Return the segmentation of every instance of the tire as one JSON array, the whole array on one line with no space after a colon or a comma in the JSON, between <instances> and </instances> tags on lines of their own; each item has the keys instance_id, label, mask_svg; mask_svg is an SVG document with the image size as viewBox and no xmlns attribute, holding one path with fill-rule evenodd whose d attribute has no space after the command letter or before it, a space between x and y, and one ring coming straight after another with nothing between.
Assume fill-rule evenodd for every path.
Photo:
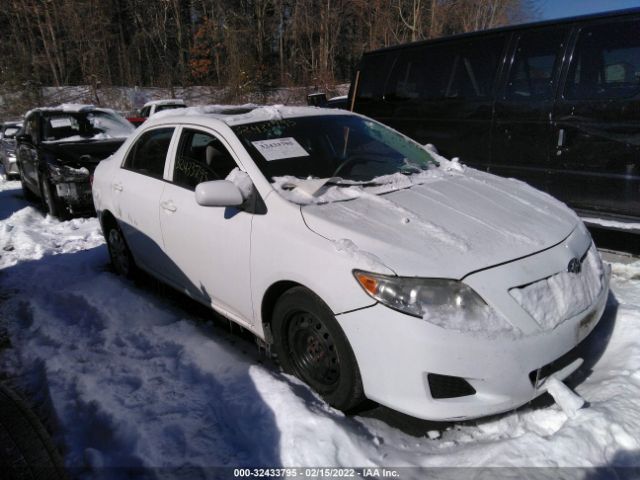
<instances>
[{"instance_id":1,"label":"tire","mask_svg":"<svg viewBox=\"0 0 640 480\"><path fill-rule=\"evenodd\" d=\"M61 220L66 220L69 216L58 196L48 179L45 178L41 180L41 186L40 186L42 200L47 213L53 217L59 218Z\"/></svg>"},{"instance_id":2,"label":"tire","mask_svg":"<svg viewBox=\"0 0 640 480\"><path fill-rule=\"evenodd\" d=\"M27 184L22 175L22 173L20 169L19 177L21 184L22 189L24 198L29 201L32 201L36 199L36 197L33 193L29 188Z\"/></svg>"},{"instance_id":3,"label":"tire","mask_svg":"<svg viewBox=\"0 0 640 480\"><path fill-rule=\"evenodd\" d=\"M354 354L345 335L328 306L315 294L303 287L294 287L283 294L278 300L275 306L272 321L272 326L275 342L274 347L283 370L300 378L315 390L332 406L340 410L347 411L355 407L365 399L360 374Z\"/></svg>"},{"instance_id":4,"label":"tire","mask_svg":"<svg viewBox=\"0 0 640 480\"><path fill-rule=\"evenodd\" d=\"M47 431L36 416L13 391L0 384L0 466L2 470L2 479L15 480L19 479L30 480L67 479L62 460Z\"/></svg>"},{"instance_id":5,"label":"tire","mask_svg":"<svg viewBox=\"0 0 640 480\"><path fill-rule=\"evenodd\" d=\"M137 269L133 257L120 228L115 223L110 223L105 226L105 237L112 266L116 274L131 279L136 279Z\"/></svg>"}]
</instances>

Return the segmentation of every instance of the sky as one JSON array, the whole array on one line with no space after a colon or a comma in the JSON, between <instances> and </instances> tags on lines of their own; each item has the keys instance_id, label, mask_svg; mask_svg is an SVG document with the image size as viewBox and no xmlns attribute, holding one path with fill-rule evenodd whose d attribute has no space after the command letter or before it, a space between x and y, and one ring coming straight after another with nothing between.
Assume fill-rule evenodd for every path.
<instances>
[{"instance_id":1,"label":"sky","mask_svg":"<svg viewBox=\"0 0 640 480\"><path fill-rule=\"evenodd\" d=\"M539 2L540 6L541 19L551 19L567 17L613 10L616 10L635 7L640 7L640 0L542 0Z\"/></svg>"}]
</instances>

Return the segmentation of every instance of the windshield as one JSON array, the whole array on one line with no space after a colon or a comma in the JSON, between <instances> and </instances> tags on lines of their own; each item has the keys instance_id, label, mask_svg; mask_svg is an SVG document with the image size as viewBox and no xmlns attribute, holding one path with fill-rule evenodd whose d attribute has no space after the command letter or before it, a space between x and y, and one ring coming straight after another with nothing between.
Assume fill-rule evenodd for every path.
<instances>
[{"instance_id":1,"label":"windshield","mask_svg":"<svg viewBox=\"0 0 640 480\"><path fill-rule=\"evenodd\" d=\"M43 119L43 141L69 141L96 140L114 138L124 138L131 134L134 130L133 126L123 118L109 112L95 110L87 112L54 112L46 114Z\"/></svg>"},{"instance_id":2,"label":"windshield","mask_svg":"<svg viewBox=\"0 0 640 480\"><path fill-rule=\"evenodd\" d=\"M278 177L290 176L307 179L316 178L350 182L370 182L382 177L399 173L408 175L426 170L432 165L438 165L421 145L374 121L351 115L326 115L276 120L236 126L232 128L264 175L272 182Z\"/></svg>"}]
</instances>

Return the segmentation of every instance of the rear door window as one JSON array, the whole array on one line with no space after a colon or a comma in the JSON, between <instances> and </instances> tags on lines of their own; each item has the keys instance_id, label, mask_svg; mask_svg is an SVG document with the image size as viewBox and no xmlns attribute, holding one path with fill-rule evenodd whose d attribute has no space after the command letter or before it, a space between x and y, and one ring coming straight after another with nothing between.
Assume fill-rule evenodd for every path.
<instances>
[{"instance_id":1,"label":"rear door window","mask_svg":"<svg viewBox=\"0 0 640 480\"><path fill-rule=\"evenodd\" d=\"M604 23L585 27L580 31L568 72L564 93L564 98L570 100L595 99L608 98L612 99L633 97L640 94L640 19L631 21Z\"/></svg>"},{"instance_id":2,"label":"rear door window","mask_svg":"<svg viewBox=\"0 0 640 480\"><path fill-rule=\"evenodd\" d=\"M136 141L130 150L123 165L125 169L155 178L162 179L168 150L174 130L173 126L168 128L159 128L148 131L142 134Z\"/></svg>"},{"instance_id":3,"label":"rear door window","mask_svg":"<svg viewBox=\"0 0 640 480\"><path fill-rule=\"evenodd\" d=\"M562 60L562 54L568 30L564 28L556 28L522 33L519 37L512 65L509 72L504 99L515 101L548 100L554 98L554 82L555 74Z\"/></svg>"}]
</instances>

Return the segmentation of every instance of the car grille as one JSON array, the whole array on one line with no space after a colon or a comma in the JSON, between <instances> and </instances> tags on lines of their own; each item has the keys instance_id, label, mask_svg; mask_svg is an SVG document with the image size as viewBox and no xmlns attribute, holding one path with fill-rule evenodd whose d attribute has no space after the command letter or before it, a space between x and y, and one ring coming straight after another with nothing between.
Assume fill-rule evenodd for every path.
<instances>
[{"instance_id":1,"label":"car grille","mask_svg":"<svg viewBox=\"0 0 640 480\"><path fill-rule=\"evenodd\" d=\"M511 289L509 293L518 303L538 324L544 330L550 330L556 327L564 321L586 310L595 302L603 287L604 271L601 258L593 243L580 260L580 273L572 273L565 271L527 285Z\"/></svg>"}]
</instances>

